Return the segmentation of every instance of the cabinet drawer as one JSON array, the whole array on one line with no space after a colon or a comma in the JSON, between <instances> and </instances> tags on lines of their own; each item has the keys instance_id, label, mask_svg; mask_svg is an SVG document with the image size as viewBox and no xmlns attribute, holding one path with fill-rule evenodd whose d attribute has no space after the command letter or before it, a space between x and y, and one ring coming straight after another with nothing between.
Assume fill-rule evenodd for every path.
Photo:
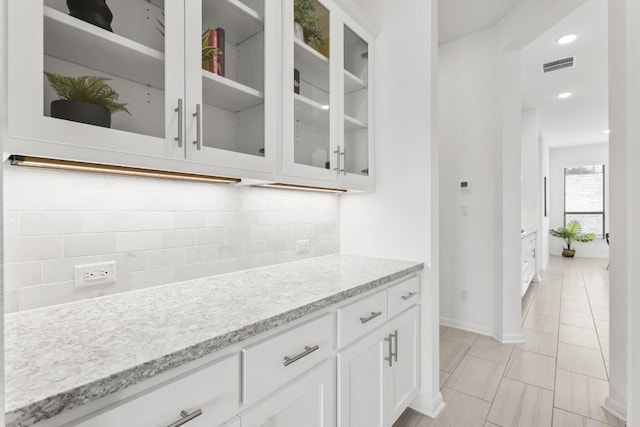
<instances>
[{"instance_id":1,"label":"cabinet drawer","mask_svg":"<svg viewBox=\"0 0 640 427\"><path fill-rule=\"evenodd\" d=\"M342 348L381 325L387 320L387 291L383 290L354 303L337 309L338 335L338 347Z\"/></svg>"},{"instance_id":2,"label":"cabinet drawer","mask_svg":"<svg viewBox=\"0 0 640 427\"><path fill-rule=\"evenodd\" d=\"M398 284L393 286L388 289L389 305L389 317L393 317L419 301L420 297L420 281L418 276L414 276Z\"/></svg>"},{"instance_id":3,"label":"cabinet drawer","mask_svg":"<svg viewBox=\"0 0 640 427\"><path fill-rule=\"evenodd\" d=\"M168 426L181 419L181 410L190 415L199 410L203 413L187 423L187 427L201 427L219 425L238 413L240 401L240 355L235 355L205 368L191 373L141 396L111 408L104 412L84 420L75 426L82 427L108 427L130 425L141 427L151 427Z\"/></svg>"},{"instance_id":4,"label":"cabinet drawer","mask_svg":"<svg viewBox=\"0 0 640 427\"><path fill-rule=\"evenodd\" d=\"M280 387L329 357L333 354L333 333L334 323L332 314L327 314L249 347L243 349L243 369L244 401L245 405L250 405L268 393Z\"/></svg>"}]
</instances>

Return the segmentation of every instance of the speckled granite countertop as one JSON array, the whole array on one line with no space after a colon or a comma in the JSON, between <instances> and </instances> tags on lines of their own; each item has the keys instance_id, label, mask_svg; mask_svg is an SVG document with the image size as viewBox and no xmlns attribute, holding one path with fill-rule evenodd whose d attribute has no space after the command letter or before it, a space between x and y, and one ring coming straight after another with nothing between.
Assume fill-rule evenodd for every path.
<instances>
[{"instance_id":1,"label":"speckled granite countertop","mask_svg":"<svg viewBox=\"0 0 640 427\"><path fill-rule=\"evenodd\" d=\"M24 427L104 396L258 334L387 283L423 268L422 263L344 255L332 255L265 267L121 294L12 314L5 315L5 405L7 426Z\"/></svg>"}]
</instances>

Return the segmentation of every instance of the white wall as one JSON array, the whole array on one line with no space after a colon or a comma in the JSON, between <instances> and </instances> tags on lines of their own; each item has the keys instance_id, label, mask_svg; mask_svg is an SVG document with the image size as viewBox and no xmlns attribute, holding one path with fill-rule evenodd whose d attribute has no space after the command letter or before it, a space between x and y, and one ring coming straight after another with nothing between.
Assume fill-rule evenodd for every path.
<instances>
[{"instance_id":1,"label":"white wall","mask_svg":"<svg viewBox=\"0 0 640 427\"><path fill-rule=\"evenodd\" d=\"M439 113L440 195L439 199L440 219L440 267L441 289L440 314L443 323L456 325L488 334L493 334L495 293L494 286L498 281L496 244L499 222L501 151L500 136L500 103L496 98L493 65L494 55L493 34L489 29L439 46ZM458 183L465 180L470 182L470 190L461 190ZM460 291L467 291L468 302L461 302Z\"/></svg>"},{"instance_id":2,"label":"white wall","mask_svg":"<svg viewBox=\"0 0 640 427\"><path fill-rule=\"evenodd\" d=\"M550 150L550 228L555 229L564 225L564 168L569 167L605 164L605 230L609 232L609 197L609 145L605 143L563 148L555 148ZM604 239L597 239L591 242L585 243L575 242L576 257L603 258L609 258L609 247ZM563 239L551 238L549 244L551 255L560 256L562 251Z\"/></svg>"},{"instance_id":3,"label":"white wall","mask_svg":"<svg viewBox=\"0 0 640 427\"><path fill-rule=\"evenodd\" d=\"M5 236L5 292L7 312L29 309L255 267L339 252L339 195L266 189L241 188L225 185L32 169L4 164ZM112 260L117 262L117 283L77 289L74 284L74 266ZM295 243L298 239L310 239L310 252L296 255Z\"/></svg>"},{"instance_id":4,"label":"white wall","mask_svg":"<svg viewBox=\"0 0 640 427\"><path fill-rule=\"evenodd\" d=\"M539 200L539 167L540 163L539 154L539 119L537 110L525 110L522 114L522 141L521 164L521 220L522 228L526 230L538 230Z\"/></svg>"},{"instance_id":5,"label":"white wall","mask_svg":"<svg viewBox=\"0 0 640 427\"><path fill-rule=\"evenodd\" d=\"M349 196L341 200L341 248L342 252L384 257L419 260L425 263L422 301L423 313L421 336L422 354L421 378L422 390L413 407L423 413L434 416L443 407L438 384L438 240L437 213L438 169L437 147L434 141L435 124L432 116L435 112L435 69L437 46L437 13L435 0L399 0L391 2L384 0L357 0L358 4L372 17L377 19L381 29L376 42L375 122L376 142L376 193Z\"/></svg>"}]
</instances>

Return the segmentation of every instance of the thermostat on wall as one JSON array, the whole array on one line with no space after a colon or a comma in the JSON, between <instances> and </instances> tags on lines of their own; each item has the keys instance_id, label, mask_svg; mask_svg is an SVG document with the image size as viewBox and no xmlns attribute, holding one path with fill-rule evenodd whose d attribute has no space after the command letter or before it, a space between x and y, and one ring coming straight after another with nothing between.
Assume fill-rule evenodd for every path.
<instances>
[{"instance_id":1,"label":"thermostat on wall","mask_svg":"<svg viewBox=\"0 0 640 427\"><path fill-rule=\"evenodd\" d=\"M460 189L462 190L466 190L470 189L470 182L468 181L461 181L460 184Z\"/></svg>"}]
</instances>

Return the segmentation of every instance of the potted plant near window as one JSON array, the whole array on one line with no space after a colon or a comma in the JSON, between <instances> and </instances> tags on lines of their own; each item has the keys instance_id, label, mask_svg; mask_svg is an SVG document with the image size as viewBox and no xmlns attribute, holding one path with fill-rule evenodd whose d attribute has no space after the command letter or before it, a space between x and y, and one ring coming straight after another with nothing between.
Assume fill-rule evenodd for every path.
<instances>
[{"instance_id":1,"label":"potted plant near window","mask_svg":"<svg viewBox=\"0 0 640 427\"><path fill-rule=\"evenodd\" d=\"M111 127L111 114L120 110L130 114L126 107L127 104L117 102L119 94L104 82L111 79L95 76L86 76L74 77L44 72L52 87L60 98L51 102L51 116L57 118L105 127Z\"/></svg>"},{"instance_id":2,"label":"potted plant near window","mask_svg":"<svg viewBox=\"0 0 640 427\"><path fill-rule=\"evenodd\" d=\"M315 42L317 46L324 43L324 37L320 28L318 17L316 15L315 4L315 0L295 0L294 5L294 24L296 37L297 35L298 38L301 32L305 43Z\"/></svg>"},{"instance_id":3,"label":"potted plant near window","mask_svg":"<svg viewBox=\"0 0 640 427\"><path fill-rule=\"evenodd\" d=\"M583 234L581 232L581 224L576 220L569 222L566 227L561 227L557 229L549 231L550 235L564 239L568 247L563 248L562 256L567 257L574 257L575 253L575 249L570 246L574 242L589 242L595 240L595 234L591 233Z\"/></svg>"}]
</instances>

